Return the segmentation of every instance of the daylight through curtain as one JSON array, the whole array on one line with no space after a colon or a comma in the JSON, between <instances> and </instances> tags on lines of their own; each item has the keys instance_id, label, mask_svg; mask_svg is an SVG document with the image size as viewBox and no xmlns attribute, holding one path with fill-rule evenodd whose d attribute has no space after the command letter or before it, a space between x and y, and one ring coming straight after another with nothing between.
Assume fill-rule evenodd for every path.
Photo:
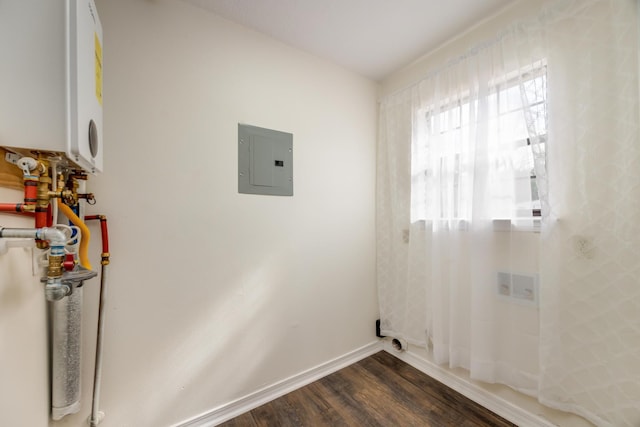
<instances>
[{"instance_id":1,"label":"daylight through curtain","mask_svg":"<svg viewBox=\"0 0 640 427\"><path fill-rule=\"evenodd\" d=\"M599 425L632 426L640 424L640 243L640 143L638 136L638 38L636 2L630 0L550 1L537 17L513 24L494 39L471 49L409 88L389 96L381 101L378 155L378 286L383 333L430 348L437 363L468 369L473 379L502 383L539 398L542 403L583 415Z\"/></svg>"}]
</instances>

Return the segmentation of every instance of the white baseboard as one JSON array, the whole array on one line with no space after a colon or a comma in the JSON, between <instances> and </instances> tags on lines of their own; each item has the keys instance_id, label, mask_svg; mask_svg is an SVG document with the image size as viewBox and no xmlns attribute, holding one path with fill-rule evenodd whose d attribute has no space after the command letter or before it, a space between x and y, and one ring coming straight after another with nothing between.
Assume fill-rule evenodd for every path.
<instances>
[{"instance_id":1,"label":"white baseboard","mask_svg":"<svg viewBox=\"0 0 640 427\"><path fill-rule=\"evenodd\" d=\"M260 406L297 389L302 387L378 352L383 349L381 341L376 341L337 358L269 386L243 397L197 416L191 419L177 424L172 427L211 427L224 422Z\"/></svg>"},{"instance_id":2,"label":"white baseboard","mask_svg":"<svg viewBox=\"0 0 640 427\"><path fill-rule=\"evenodd\" d=\"M445 385L509 421L519 426L557 427L557 424L551 422L547 419L526 410L480 387L468 380L457 375L438 365L415 354L410 351L399 352L393 349L390 343L384 342L383 349L387 352L431 377L439 381Z\"/></svg>"},{"instance_id":3,"label":"white baseboard","mask_svg":"<svg viewBox=\"0 0 640 427\"><path fill-rule=\"evenodd\" d=\"M502 417L519 426L557 427L557 425L510 402L492 393L432 362L409 351L398 352L393 349L388 341L376 341L351 352L238 399L208 411L193 418L174 425L173 427L212 427L236 417L328 375L363 359L379 351L384 350L403 361L461 394Z\"/></svg>"}]
</instances>

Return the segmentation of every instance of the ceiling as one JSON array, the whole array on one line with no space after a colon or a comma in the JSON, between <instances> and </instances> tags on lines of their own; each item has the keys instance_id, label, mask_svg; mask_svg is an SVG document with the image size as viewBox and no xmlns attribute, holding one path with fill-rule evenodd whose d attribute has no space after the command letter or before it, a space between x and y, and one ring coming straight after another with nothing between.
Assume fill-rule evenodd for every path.
<instances>
[{"instance_id":1,"label":"ceiling","mask_svg":"<svg viewBox=\"0 0 640 427\"><path fill-rule=\"evenodd\" d=\"M282 42L333 62L364 76L378 81L471 27L517 0L195 0L184 1L211 11L228 19L268 35Z\"/></svg>"}]
</instances>

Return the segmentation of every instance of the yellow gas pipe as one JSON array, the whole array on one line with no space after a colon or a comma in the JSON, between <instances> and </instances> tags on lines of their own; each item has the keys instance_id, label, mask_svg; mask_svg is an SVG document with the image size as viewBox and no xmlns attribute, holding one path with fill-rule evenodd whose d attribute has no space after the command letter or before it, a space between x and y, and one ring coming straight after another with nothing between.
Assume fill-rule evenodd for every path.
<instances>
[{"instance_id":1,"label":"yellow gas pipe","mask_svg":"<svg viewBox=\"0 0 640 427\"><path fill-rule=\"evenodd\" d=\"M81 230L82 235L80 243L79 256L79 260L81 265L85 268L91 270L92 267L89 261L88 254L88 249L90 237L90 232L88 228L82 220L72 211L70 207L63 203L58 203L58 207L63 214L76 226Z\"/></svg>"}]
</instances>

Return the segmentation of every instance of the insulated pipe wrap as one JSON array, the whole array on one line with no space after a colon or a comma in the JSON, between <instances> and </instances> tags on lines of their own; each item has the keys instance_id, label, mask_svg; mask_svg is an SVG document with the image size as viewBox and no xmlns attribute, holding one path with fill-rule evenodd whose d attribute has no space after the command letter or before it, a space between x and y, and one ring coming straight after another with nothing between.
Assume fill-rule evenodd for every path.
<instances>
[{"instance_id":1,"label":"insulated pipe wrap","mask_svg":"<svg viewBox=\"0 0 640 427\"><path fill-rule=\"evenodd\" d=\"M49 303L51 319L51 393L52 411L51 416L53 420L59 420L66 415L79 412L80 408L81 340L82 303L82 288L74 287L72 293L60 300Z\"/></svg>"},{"instance_id":2,"label":"insulated pipe wrap","mask_svg":"<svg viewBox=\"0 0 640 427\"><path fill-rule=\"evenodd\" d=\"M68 286L72 292L60 300L49 302L49 309L51 332L51 414L52 420L58 420L69 414L76 413L80 410L81 382L81 334L83 290L82 286L84 281L96 277L97 273L77 266L73 271L65 272L62 279L63 286Z\"/></svg>"}]
</instances>

